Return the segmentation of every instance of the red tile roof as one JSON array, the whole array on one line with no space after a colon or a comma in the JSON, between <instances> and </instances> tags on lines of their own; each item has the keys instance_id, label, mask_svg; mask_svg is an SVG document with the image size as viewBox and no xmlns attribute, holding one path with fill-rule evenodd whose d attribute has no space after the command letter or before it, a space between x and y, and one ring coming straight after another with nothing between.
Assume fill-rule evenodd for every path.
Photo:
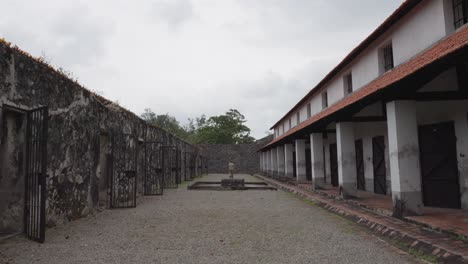
<instances>
[{"instance_id":1,"label":"red tile roof","mask_svg":"<svg viewBox=\"0 0 468 264\"><path fill-rule=\"evenodd\" d=\"M427 66L436 62L450 55L467 47L468 45L468 27L466 27L444 39L421 53L407 62L397 67L376 79L364 87L358 90L312 117L278 137L263 147L262 149L266 148L280 141L285 138L294 134L301 130L330 115L379 91L384 89L393 84L413 74Z\"/></svg>"},{"instance_id":2,"label":"red tile roof","mask_svg":"<svg viewBox=\"0 0 468 264\"><path fill-rule=\"evenodd\" d=\"M295 106L273 125L270 129L272 129L276 126L283 120L290 115L309 98L314 94L319 91L323 88L325 84L333 78L350 63L358 56L377 39L382 35L392 26L412 10L418 4L422 2L422 0L407 0L402 4L376 29L362 42L345 57L331 72L327 74L323 80L321 81L302 98Z\"/></svg>"}]
</instances>

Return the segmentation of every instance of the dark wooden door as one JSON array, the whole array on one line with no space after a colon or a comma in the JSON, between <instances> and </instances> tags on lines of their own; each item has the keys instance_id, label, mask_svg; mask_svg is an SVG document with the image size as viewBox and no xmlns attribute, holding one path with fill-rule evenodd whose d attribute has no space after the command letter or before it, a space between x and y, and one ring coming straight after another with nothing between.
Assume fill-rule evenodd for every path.
<instances>
[{"instance_id":1,"label":"dark wooden door","mask_svg":"<svg viewBox=\"0 0 468 264\"><path fill-rule=\"evenodd\" d=\"M455 131L453 122L442 123L420 126L419 131L420 158L423 195L423 201L426 206L453 208L460 208L460 193L458 175Z\"/></svg>"},{"instance_id":2,"label":"dark wooden door","mask_svg":"<svg viewBox=\"0 0 468 264\"><path fill-rule=\"evenodd\" d=\"M360 139L355 141L356 162L357 178L357 188L360 190L365 190L365 185L364 166L363 147L363 141Z\"/></svg>"},{"instance_id":3,"label":"dark wooden door","mask_svg":"<svg viewBox=\"0 0 468 264\"><path fill-rule=\"evenodd\" d=\"M387 193L386 178L385 154L385 141L384 136L378 136L373 138L372 143L373 141L373 152L374 186L374 192L377 194L381 194L385 195Z\"/></svg>"},{"instance_id":4,"label":"dark wooden door","mask_svg":"<svg viewBox=\"0 0 468 264\"><path fill-rule=\"evenodd\" d=\"M335 144L330 144L330 159L331 177L331 181L332 185L336 187L339 185L338 180L338 164L337 149L337 145Z\"/></svg>"},{"instance_id":5,"label":"dark wooden door","mask_svg":"<svg viewBox=\"0 0 468 264\"><path fill-rule=\"evenodd\" d=\"M323 170L324 180L325 184L327 182L326 171L326 153L325 146L323 146Z\"/></svg>"},{"instance_id":6,"label":"dark wooden door","mask_svg":"<svg viewBox=\"0 0 468 264\"><path fill-rule=\"evenodd\" d=\"M306 159L306 179L309 181L313 180L312 179L312 174L311 157L311 151L310 149L306 149L305 157Z\"/></svg>"},{"instance_id":7,"label":"dark wooden door","mask_svg":"<svg viewBox=\"0 0 468 264\"><path fill-rule=\"evenodd\" d=\"M296 178L297 178L297 172L296 157L296 153L294 150L292 155L293 157L293 177Z\"/></svg>"}]
</instances>

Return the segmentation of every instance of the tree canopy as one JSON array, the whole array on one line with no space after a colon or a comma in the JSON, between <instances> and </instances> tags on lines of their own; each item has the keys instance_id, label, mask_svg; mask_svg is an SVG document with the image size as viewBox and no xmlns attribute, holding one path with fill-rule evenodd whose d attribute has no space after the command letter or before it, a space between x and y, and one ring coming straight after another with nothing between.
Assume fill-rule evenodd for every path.
<instances>
[{"instance_id":1,"label":"tree canopy","mask_svg":"<svg viewBox=\"0 0 468 264\"><path fill-rule=\"evenodd\" d=\"M151 109L145 109L145 111L141 116L144 120L162 128L169 132L174 134L181 138L186 140L191 143L198 144L244 144L253 143L256 139L250 136L250 129L245 124L247 120L245 118L237 109L231 109L224 114L207 118L205 115L203 115L194 119L189 119L188 125L184 126L180 125L176 118L168 114L160 115L155 114Z\"/></svg>"}]
</instances>

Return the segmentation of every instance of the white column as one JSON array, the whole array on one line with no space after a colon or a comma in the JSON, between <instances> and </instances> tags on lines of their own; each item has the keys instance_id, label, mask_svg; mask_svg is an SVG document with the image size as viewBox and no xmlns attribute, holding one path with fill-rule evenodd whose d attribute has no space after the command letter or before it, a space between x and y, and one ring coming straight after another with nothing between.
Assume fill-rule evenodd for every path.
<instances>
[{"instance_id":1,"label":"white column","mask_svg":"<svg viewBox=\"0 0 468 264\"><path fill-rule=\"evenodd\" d=\"M458 161L458 167L460 175L461 199L461 205L462 209L468 209L468 147L468 124L465 111L461 113L458 113L455 117L455 131L457 138L456 145L457 143Z\"/></svg>"},{"instance_id":2,"label":"white column","mask_svg":"<svg viewBox=\"0 0 468 264\"><path fill-rule=\"evenodd\" d=\"M296 165L297 181L299 182L306 181L306 168L305 147L305 140L301 139L299 140L295 140L296 161Z\"/></svg>"},{"instance_id":3,"label":"white column","mask_svg":"<svg viewBox=\"0 0 468 264\"><path fill-rule=\"evenodd\" d=\"M285 176L289 178L292 178L293 176L293 172L295 164L293 164L293 152L294 154L293 145L291 144L285 144L284 146L285 164Z\"/></svg>"},{"instance_id":4,"label":"white column","mask_svg":"<svg viewBox=\"0 0 468 264\"><path fill-rule=\"evenodd\" d=\"M263 174L264 170L264 152L260 152L260 170Z\"/></svg>"},{"instance_id":5,"label":"white column","mask_svg":"<svg viewBox=\"0 0 468 264\"><path fill-rule=\"evenodd\" d=\"M312 175L313 187L314 189L324 187L325 183L324 167L323 150L323 135L320 133L314 133L310 135L310 141L311 161Z\"/></svg>"},{"instance_id":6,"label":"white column","mask_svg":"<svg viewBox=\"0 0 468 264\"><path fill-rule=\"evenodd\" d=\"M357 175L356 168L355 147L354 128L352 122L342 122L336 124L337 132L337 142L338 164L338 171L340 191L342 197L346 199L349 198L356 197L357 193Z\"/></svg>"},{"instance_id":7,"label":"white column","mask_svg":"<svg viewBox=\"0 0 468 264\"><path fill-rule=\"evenodd\" d=\"M277 156L278 172L278 176L280 177L284 177L285 175L285 158L284 153L285 155L284 146L278 146L277 149Z\"/></svg>"},{"instance_id":8,"label":"white column","mask_svg":"<svg viewBox=\"0 0 468 264\"><path fill-rule=\"evenodd\" d=\"M271 156L272 164L272 175L276 177L278 175L278 171L277 154L277 148L272 148L272 158Z\"/></svg>"},{"instance_id":9,"label":"white column","mask_svg":"<svg viewBox=\"0 0 468 264\"><path fill-rule=\"evenodd\" d=\"M386 104L387 110L390 164L392 195L394 206L394 214L399 215L421 214L423 205L421 187L421 179L419 155L418 129L416 115L416 103L413 101L393 101Z\"/></svg>"},{"instance_id":10,"label":"white column","mask_svg":"<svg viewBox=\"0 0 468 264\"><path fill-rule=\"evenodd\" d=\"M266 168L266 173L268 177L270 174L270 165L271 167L270 160L270 150L267 150L265 154Z\"/></svg>"}]
</instances>

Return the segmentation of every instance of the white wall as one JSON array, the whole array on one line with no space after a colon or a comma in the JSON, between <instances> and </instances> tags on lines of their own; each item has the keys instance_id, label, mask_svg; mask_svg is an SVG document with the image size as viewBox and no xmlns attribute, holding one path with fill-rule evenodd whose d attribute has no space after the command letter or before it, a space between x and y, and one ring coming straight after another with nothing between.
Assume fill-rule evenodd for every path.
<instances>
[{"instance_id":1,"label":"white wall","mask_svg":"<svg viewBox=\"0 0 468 264\"><path fill-rule=\"evenodd\" d=\"M399 23L392 37L392 40L394 52L394 62L396 66L408 60L418 53L424 50L442 38L446 36L447 32L445 20L444 1L442 0L429 0L424 1Z\"/></svg>"}]
</instances>

